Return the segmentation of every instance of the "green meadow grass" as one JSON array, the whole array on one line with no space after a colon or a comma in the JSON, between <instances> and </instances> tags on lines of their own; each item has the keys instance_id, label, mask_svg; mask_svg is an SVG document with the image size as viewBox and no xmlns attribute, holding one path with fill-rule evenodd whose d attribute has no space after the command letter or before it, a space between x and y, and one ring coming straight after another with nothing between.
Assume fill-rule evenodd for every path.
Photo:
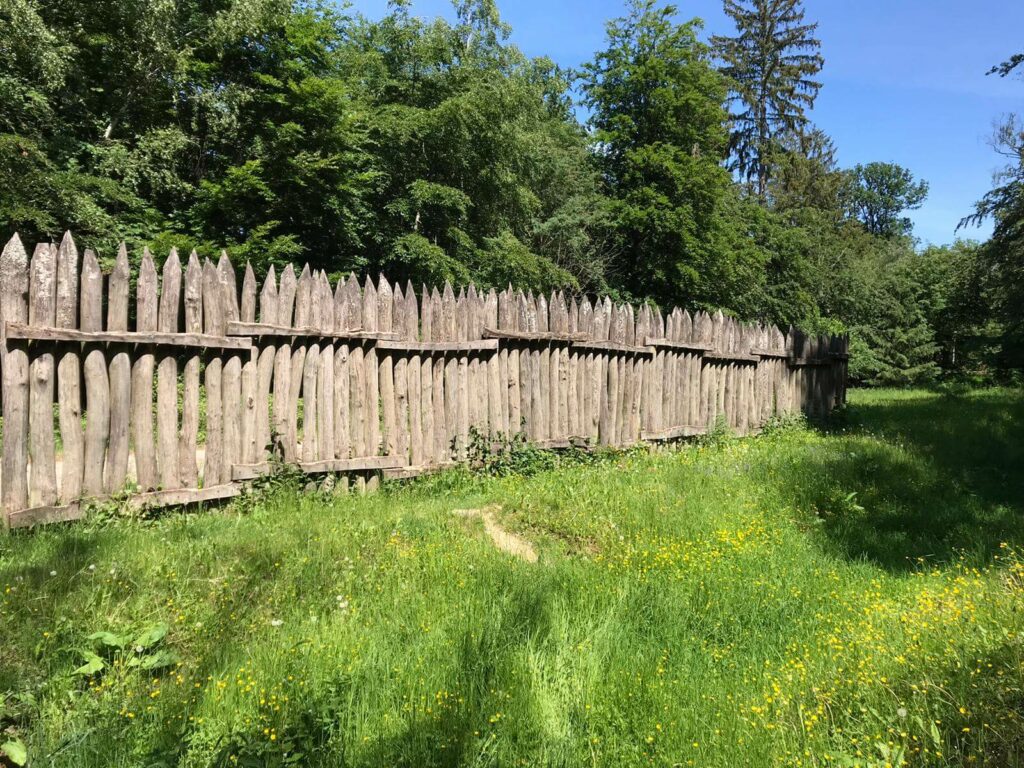
<instances>
[{"instance_id":1,"label":"green meadow grass","mask_svg":"<svg viewBox=\"0 0 1024 768\"><path fill-rule=\"evenodd\" d=\"M1023 616L1024 396L1006 389L956 395L889 391L851 392L851 406L823 430L783 424L755 439L717 441L651 454L636 452L584 463L566 462L532 476L482 477L456 472L362 498L309 492L287 483L219 511L132 522L101 517L82 525L0 537L0 735L24 743L32 766L722 766L1024 765ZM539 563L525 563L494 548L479 521L453 516L451 510L501 504L500 522L536 545Z\"/></svg>"}]
</instances>

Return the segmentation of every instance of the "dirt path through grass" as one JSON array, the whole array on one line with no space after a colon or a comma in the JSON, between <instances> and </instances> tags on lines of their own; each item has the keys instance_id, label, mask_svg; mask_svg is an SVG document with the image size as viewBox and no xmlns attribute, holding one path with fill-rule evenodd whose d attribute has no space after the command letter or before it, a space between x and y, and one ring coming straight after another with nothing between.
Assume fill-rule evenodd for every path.
<instances>
[{"instance_id":1,"label":"dirt path through grass","mask_svg":"<svg viewBox=\"0 0 1024 768\"><path fill-rule=\"evenodd\" d=\"M477 518L482 519L485 531L495 546L500 550L527 562L534 563L538 562L538 556L532 544L527 540L503 528L498 521L496 515L503 508L499 505L492 505L479 509L457 509L452 512L457 516L470 519Z\"/></svg>"}]
</instances>

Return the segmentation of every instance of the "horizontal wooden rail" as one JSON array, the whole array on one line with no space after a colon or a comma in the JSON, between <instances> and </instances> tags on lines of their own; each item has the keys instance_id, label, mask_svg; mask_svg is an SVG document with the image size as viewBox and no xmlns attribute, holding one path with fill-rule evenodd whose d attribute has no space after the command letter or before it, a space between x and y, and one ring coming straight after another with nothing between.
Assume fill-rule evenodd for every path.
<instances>
[{"instance_id":1,"label":"horizontal wooden rail","mask_svg":"<svg viewBox=\"0 0 1024 768\"><path fill-rule=\"evenodd\" d=\"M454 462L445 462L445 463L426 465L412 466L408 466L397 468L387 468L382 470L382 476L387 480L400 480L411 479L455 468L458 464Z\"/></svg>"},{"instance_id":2,"label":"horizontal wooden rail","mask_svg":"<svg viewBox=\"0 0 1024 768\"><path fill-rule=\"evenodd\" d=\"M570 343L573 348L626 354L641 355L653 355L654 351L652 347L630 345L623 343L603 341L574 341Z\"/></svg>"},{"instance_id":3,"label":"horizontal wooden rail","mask_svg":"<svg viewBox=\"0 0 1024 768\"><path fill-rule=\"evenodd\" d=\"M573 342L586 341L589 337L584 333L528 331L501 330L489 328L483 328L483 335L485 339L494 339L510 341L539 342Z\"/></svg>"},{"instance_id":4,"label":"horizontal wooden rail","mask_svg":"<svg viewBox=\"0 0 1024 768\"><path fill-rule=\"evenodd\" d=\"M815 367L830 366L835 362L830 358L795 358L788 360L788 365L792 368Z\"/></svg>"},{"instance_id":5,"label":"horizontal wooden rail","mask_svg":"<svg viewBox=\"0 0 1024 768\"><path fill-rule=\"evenodd\" d=\"M695 341L676 341L663 338L649 337L645 340L645 344L652 347L666 349L674 349L686 351L691 351L699 353L706 352L714 349L714 344Z\"/></svg>"},{"instance_id":6,"label":"horizontal wooden rail","mask_svg":"<svg viewBox=\"0 0 1024 768\"><path fill-rule=\"evenodd\" d=\"M121 502L126 509L133 510L155 509L174 506L182 506L237 497L241 492L241 486L232 483L205 488L180 489L157 491L137 494L124 498ZM68 522L81 519L84 515L86 508L91 505L106 503L117 497L98 496L59 506L43 506L14 511L8 514L8 524L12 529L59 522Z\"/></svg>"},{"instance_id":7,"label":"horizontal wooden rail","mask_svg":"<svg viewBox=\"0 0 1024 768\"><path fill-rule=\"evenodd\" d=\"M295 328L270 324L235 321L228 321L227 326L227 335L233 337L252 336L259 337L266 336L300 338L335 339L344 340L399 340L399 334L391 332L368 332L356 330L348 330L330 331L311 327Z\"/></svg>"},{"instance_id":8,"label":"horizontal wooden rail","mask_svg":"<svg viewBox=\"0 0 1024 768\"><path fill-rule=\"evenodd\" d=\"M383 340L377 342L376 347L380 351L442 353L447 352L496 351L499 347L499 341L495 339L486 339L477 341L424 342Z\"/></svg>"},{"instance_id":9,"label":"horizontal wooden rail","mask_svg":"<svg viewBox=\"0 0 1024 768\"><path fill-rule=\"evenodd\" d=\"M30 326L25 324L8 322L5 327L6 339L73 343L122 344L202 348L234 349L250 349L253 343L247 339L192 333L128 332L100 331L84 331L47 327Z\"/></svg>"},{"instance_id":10,"label":"horizontal wooden rail","mask_svg":"<svg viewBox=\"0 0 1024 768\"><path fill-rule=\"evenodd\" d=\"M687 425L658 431L644 432L640 435L643 441L658 442L707 434L707 428L701 426Z\"/></svg>"},{"instance_id":11,"label":"horizontal wooden rail","mask_svg":"<svg viewBox=\"0 0 1024 768\"><path fill-rule=\"evenodd\" d=\"M711 351L704 354L704 360L711 362L722 362L746 364L755 364L760 361L760 357L756 355L736 352L727 352Z\"/></svg>"},{"instance_id":12,"label":"horizontal wooden rail","mask_svg":"<svg viewBox=\"0 0 1024 768\"><path fill-rule=\"evenodd\" d=\"M401 456L380 456L348 459L296 463L293 467L307 474L320 474L332 472L347 472L370 471L403 467L405 463ZM235 464L231 469L232 480L238 481L251 480L272 473L275 468L287 469L287 465L277 464L270 462L261 462L252 464Z\"/></svg>"},{"instance_id":13,"label":"horizontal wooden rail","mask_svg":"<svg viewBox=\"0 0 1024 768\"><path fill-rule=\"evenodd\" d=\"M776 350L756 348L751 349L751 354L761 358L780 359L785 359L789 357L789 353L783 350Z\"/></svg>"}]
</instances>

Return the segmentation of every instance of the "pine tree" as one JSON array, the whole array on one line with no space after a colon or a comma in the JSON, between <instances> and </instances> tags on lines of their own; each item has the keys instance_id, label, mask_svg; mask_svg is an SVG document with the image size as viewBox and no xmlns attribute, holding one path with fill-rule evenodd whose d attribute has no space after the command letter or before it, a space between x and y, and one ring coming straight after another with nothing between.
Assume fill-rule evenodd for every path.
<instances>
[{"instance_id":1,"label":"pine tree","mask_svg":"<svg viewBox=\"0 0 1024 768\"><path fill-rule=\"evenodd\" d=\"M755 188L759 196L764 198L770 174L770 160L775 136L781 133L799 133L808 121L805 112L812 107L821 85L815 78L825 62L820 53L820 41L813 36L818 24L805 24L801 0L724 0L725 11L735 22L738 34L734 37L712 36L712 44L723 65L721 69L731 82L731 101L740 108L732 113L733 131L730 140L732 167Z\"/></svg>"}]
</instances>

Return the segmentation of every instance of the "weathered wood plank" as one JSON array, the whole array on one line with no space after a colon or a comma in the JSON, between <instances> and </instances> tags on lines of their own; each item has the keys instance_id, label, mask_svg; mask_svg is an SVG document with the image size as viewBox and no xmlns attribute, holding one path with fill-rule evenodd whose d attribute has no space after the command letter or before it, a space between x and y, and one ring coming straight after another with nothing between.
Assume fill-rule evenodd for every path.
<instances>
[{"instance_id":1,"label":"weathered wood plank","mask_svg":"<svg viewBox=\"0 0 1024 768\"><path fill-rule=\"evenodd\" d=\"M305 395L304 388L305 380L304 373L306 356L309 350L308 340L298 338L291 347L290 371L289 378L290 383L284 431L281 436L284 447L284 457L286 461L293 462L299 460L299 402ZM312 273L309 265L305 263L298 279L295 296L294 324L298 327L311 327L312 291Z\"/></svg>"},{"instance_id":2,"label":"weathered wood plank","mask_svg":"<svg viewBox=\"0 0 1024 768\"><path fill-rule=\"evenodd\" d=\"M376 349L381 352L390 352L415 354L416 353L433 353L440 354L449 353L497 351L500 343L496 340L460 341L430 342L420 341L380 341L375 344Z\"/></svg>"},{"instance_id":3,"label":"weathered wood plank","mask_svg":"<svg viewBox=\"0 0 1024 768\"><path fill-rule=\"evenodd\" d=\"M699 390L700 368L702 364L702 352L695 350L690 350L684 354L684 400L680 415L683 425L693 425L698 423L699 403ZM701 344L697 337L697 331L693 317L685 310L682 314L682 321L681 336L683 343L688 343L692 345Z\"/></svg>"},{"instance_id":4,"label":"weathered wood plank","mask_svg":"<svg viewBox=\"0 0 1024 768\"><path fill-rule=\"evenodd\" d=\"M442 463L449 459L447 436L448 435L445 390L446 360L434 359L432 367L432 389L431 396L433 420L433 462ZM436 286L430 294L431 341L443 341L448 338L444 329L446 323L442 307L442 297Z\"/></svg>"},{"instance_id":5,"label":"weathered wood plank","mask_svg":"<svg viewBox=\"0 0 1024 768\"><path fill-rule=\"evenodd\" d=\"M622 427L625 387L624 356L616 354L609 356L609 375L608 379L610 418L610 445L621 445ZM612 307L612 318L609 339L612 344L625 346L625 320L621 307Z\"/></svg>"},{"instance_id":6,"label":"weathered wood plank","mask_svg":"<svg viewBox=\"0 0 1024 768\"><path fill-rule=\"evenodd\" d=\"M55 376L53 353L47 347L36 352L30 364L29 411L30 447L29 503L33 506L54 505L57 500L57 485L53 411ZM39 244L30 261L29 324L51 326L55 323L56 305L56 251L48 244Z\"/></svg>"},{"instance_id":7,"label":"weathered wood plank","mask_svg":"<svg viewBox=\"0 0 1024 768\"><path fill-rule=\"evenodd\" d=\"M44 525L81 520L84 516L85 511L80 503L72 502L66 505L56 506L50 505L16 510L7 514L7 525L11 528L29 528L40 525Z\"/></svg>"},{"instance_id":8,"label":"weathered wood plank","mask_svg":"<svg viewBox=\"0 0 1024 768\"><path fill-rule=\"evenodd\" d=\"M109 371L111 412L110 417L110 434L104 486L106 493L115 494L125 486L128 473L130 448L131 406L131 361L129 353L123 349L113 350ZM123 242L118 251L114 268L109 278L108 289L107 331L128 331L130 272L127 250Z\"/></svg>"},{"instance_id":9,"label":"weathered wood plank","mask_svg":"<svg viewBox=\"0 0 1024 768\"><path fill-rule=\"evenodd\" d=\"M215 486L197 488L164 490L136 495L127 500L126 504L130 508L143 510L174 506L184 506L222 500L237 497L241 492L240 486L229 483L225 483Z\"/></svg>"},{"instance_id":10,"label":"weathered wood plank","mask_svg":"<svg viewBox=\"0 0 1024 768\"><path fill-rule=\"evenodd\" d=\"M507 433L507 415L502 415L503 391L501 375L500 359L498 354L487 355L486 362L487 409L488 433L492 438L498 435ZM484 301L483 322L484 328L488 325L494 326L498 325L498 299L496 291L491 289L486 296ZM485 329L481 328L481 335Z\"/></svg>"},{"instance_id":11,"label":"weathered wood plank","mask_svg":"<svg viewBox=\"0 0 1024 768\"><path fill-rule=\"evenodd\" d=\"M345 459L321 460L310 462L301 462L294 466L307 474L318 474L336 472L349 472L397 468L407 466L400 456L374 456ZM232 478L235 482L255 479L272 472L278 466L270 462L262 462L253 464L239 464L232 467Z\"/></svg>"},{"instance_id":12,"label":"weathered wood plank","mask_svg":"<svg viewBox=\"0 0 1024 768\"><path fill-rule=\"evenodd\" d=\"M380 398L382 417L382 435L384 454L389 455L397 454L399 448L395 383L394 356L378 349L380 353L378 361L378 375L380 387ZM386 279L380 275L377 292L378 330L384 332L392 332L394 320L394 291Z\"/></svg>"},{"instance_id":13,"label":"weathered wood plank","mask_svg":"<svg viewBox=\"0 0 1024 768\"><path fill-rule=\"evenodd\" d=\"M300 454L304 463L318 460L319 444L318 426L320 377L319 372L321 349L318 339L312 339L307 349L306 356L303 363L302 374L303 385L302 392L303 411L302 416L302 432ZM310 294L310 321L313 327L318 327L322 321L320 281L320 274L318 270L311 274Z\"/></svg>"},{"instance_id":14,"label":"weathered wood plank","mask_svg":"<svg viewBox=\"0 0 1024 768\"><path fill-rule=\"evenodd\" d=\"M83 492L89 496L100 496L103 492L104 468L110 421L110 388L106 356L102 348L87 348L84 366L86 401L86 419L83 476ZM81 329L87 331L102 330L103 278L98 261L93 251L87 249L84 254L81 277Z\"/></svg>"},{"instance_id":15,"label":"weathered wood plank","mask_svg":"<svg viewBox=\"0 0 1024 768\"><path fill-rule=\"evenodd\" d=\"M334 397L335 393L335 346L333 340L325 340L321 347L317 381L318 397L317 423L318 453L319 459L328 460L336 459L335 446L335 417L336 409ZM329 332L335 328L335 304L329 281L325 273L321 271L320 280L320 326Z\"/></svg>"},{"instance_id":16,"label":"weathered wood plank","mask_svg":"<svg viewBox=\"0 0 1024 768\"><path fill-rule=\"evenodd\" d=\"M586 341L586 334L575 332L562 332L552 331L542 332L538 331L534 332L526 331L498 329L485 326L482 332L483 339L495 339L510 342L546 342L567 344L571 342Z\"/></svg>"},{"instance_id":17,"label":"weathered wood plank","mask_svg":"<svg viewBox=\"0 0 1024 768\"><path fill-rule=\"evenodd\" d=\"M643 401L644 372L653 355L633 355L626 358L626 366L629 376L629 397L627 401L629 410L629 416L626 422L627 426L625 442L631 445L640 439L640 427L642 415ZM637 337L636 333L638 320L632 306L627 307L628 315L626 319L629 331L627 338L627 343L633 343Z\"/></svg>"},{"instance_id":18,"label":"weathered wood plank","mask_svg":"<svg viewBox=\"0 0 1024 768\"><path fill-rule=\"evenodd\" d=\"M550 374L550 365L551 349L550 345L542 345L535 348L533 361L537 375L533 380L535 385L534 394L534 406L537 428L535 439L539 442L552 438L551 428L552 424L551 402L550 397L552 388ZM547 300L543 295L539 295L535 298L536 314L536 330L543 332L548 332L549 316Z\"/></svg>"},{"instance_id":19,"label":"weathered wood plank","mask_svg":"<svg viewBox=\"0 0 1024 768\"><path fill-rule=\"evenodd\" d=\"M444 437L439 442L442 451L437 455L437 461L444 462L453 459L458 431L458 386L458 357L453 355L443 359L443 382L440 389L444 405L443 411L444 417L441 423L444 429ZM439 331L438 340L443 342L456 340L456 299L451 284L447 282L440 297L439 312L435 312L434 320L435 328ZM440 360L434 363L441 364Z\"/></svg>"},{"instance_id":20,"label":"weathered wood plank","mask_svg":"<svg viewBox=\"0 0 1024 768\"><path fill-rule=\"evenodd\" d=\"M224 439L223 410L223 359L217 354L207 359L205 371L206 411L206 437L203 482L204 487L213 487L227 481L228 477L223 474ZM208 258L203 265L203 288L202 292L204 329L210 334L219 334L226 323L223 308L223 293L217 269Z\"/></svg>"},{"instance_id":21,"label":"weathered wood plank","mask_svg":"<svg viewBox=\"0 0 1024 768\"><path fill-rule=\"evenodd\" d=\"M655 442L702 435L707 433L707 428L703 426L684 425L653 432L643 432L641 437L644 441Z\"/></svg>"},{"instance_id":22,"label":"weathered wood plank","mask_svg":"<svg viewBox=\"0 0 1024 768\"><path fill-rule=\"evenodd\" d=\"M59 498L65 505L81 496L82 468L84 460L84 436L82 426L81 364L80 349L68 347L60 351L57 373L58 414L63 456ZM55 326L62 329L73 329L78 327L79 265L78 252L70 233L66 232L62 240L57 253L56 303Z\"/></svg>"},{"instance_id":23,"label":"weathered wood plank","mask_svg":"<svg viewBox=\"0 0 1024 768\"><path fill-rule=\"evenodd\" d=\"M594 381L596 377L596 357L593 349L585 350L577 349L579 356L579 372L578 397L581 402L581 411L582 415L581 432L594 443L598 437L599 413L599 404L595 401L594 394L595 390ZM580 303L578 330L585 335L592 340L594 332L594 319L593 308L588 298L584 297Z\"/></svg>"},{"instance_id":24,"label":"weathered wood plank","mask_svg":"<svg viewBox=\"0 0 1024 768\"><path fill-rule=\"evenodd\" d=\"M181 487L178 456L178 396L177 385L178 373L177 358L168 353L158 363L157 380L157 420L158 464L161 487L165 490ZM182 269L176 249L172 248L163 268L158 320L159 331L163 333L174 334L180 332Z\"/></svg>"},{"instance_id":25,"label":"weathered wood plank","mask_svg":"<svg viewBox=\"0 0 1024 768\"><path fill-rule=\"evenodd\" d=\"M593 350L608 353L648 356L653 355L654 351L649 347L632 345L610 341L577 341L571 342L571 346L580 349Z\"/></svg>"},{"instance_id":26,"label":"weathered wood plank","mask_svg":"<svg viewBox=\"0 0 1024 768\"><path fill-rule=\"evenodd\" d=\"M258 384L258 369L260 350L255 347L242 357L241 386L241 443L240 460L248 462L256 462L257 454L259 410L263 407L257 400ZM242 321L255 322L257 283L251 264L247 262L244 272L241 295L240 317Z\"/></svg>"},{"instance_id":27,"label":"weathered wood plank","mask_svg":"<svg viewBox=\"0 0 1024 768\"><path fill-rule=\"evenodd\" d=\"M614 423L614 394L611 389L609 350L609 343L612 321L612 306L610 298L606 297L595 309L595 341L587 343L583 348L593 348L600 353L597 360L599 367L598 379L595 383L598 393L596 400L600 405L599 441L601 445L612 445L614 441L613 429Z\"/></svg>"},{"instance_id":28,"label":"weathered wood plank","mask_svg":"<svg viewBox=\"0 0 1024 768\"><path fill-rule=\"evenodd\" d=\"M184 487L198 487L199 473L197 453L200 418L200 374L201 356L196 349L186 360L183 373L182 408L181 427L178 444L179 479ZM196 251L191 251L183 278L183 301L184 329L187 334L201 334L203 330L203 309L202 305L203 283L203 268Z\"/></svg>"},{"instance_id":29,"label":"weathered wood plank","mask_svg":"<svg viewBox=\"0 0 1024 768\"><path fill-rule=\"evenodd\" d=\"M542 358L546 349L547 355L547 370L546 393L547 421L546 440L562 440L565 434L559 431L560 421L559 413L560 395L560 362L562 345L547 344L542 347ZM553 292L545 299L547 321L546 328L550 333L558 328L559 316L557 304L557 294Z\"/></svg>"},{"instance_id":30,"label":"weathered wood plank","mask_svg":"<svg viewBox=\"0 0 1024 768\"><path fill-rule=\"evenodd\" d=\"M350 383L349 361L350 351L348 342L342 341L336 345L334 355L334 456L339 459L348 459L351 455L351 413L349 387ZM334 295L335 309L334 320L336 329L347 327L349 308L345 278L340 278L337 284Z\"/></svg>"},{"instance_id":31,"label":"weathered wood plank","mask_svg":"<svg viewBox=\"0 0 1024 768\"><path fill-rule=\"evenodd\" d=\"M287 450L288 410L291 393L291 341L286 339L276 348L273 377L273 437L274 449L284 458ZM293 320L293 311L297 288L297 282L293 267L289 264L283 270L277 295L277 324L282 327L290 327ZM265 323L268 318L261 318Z\"/></svg>"},{"instance_id":32,"label":"weathered wood plank","mask_svg":"<svg viewBox=\"0 0 1024 768\"><path fill-rule=\"evenodd\" d=\"M711 344L697 341L675 341L662 337L645 336L644 339L644 345L660 349L675 349L689 351L699 352L709 351L713 348Z\"/></svg>"},{"instance_id":33,"label":"weathered wood plank","mask_svg":"<svg viewBox=\"0 0 1024 768\"><path fill-rule=\"evenodd\" d=\"M519 377L520 431L526 439L535 439L535 423L533 407L533 351L527 347L519 351L518 362ZM534 322L531 330L530 306L528 297L520 290L516 295L516 313L518 330L532 331L536 329Z\"/></svg>"},{"instance_id":34,"label":"weathered wood plank","mask_svg":"<svg viewBox=\"0 0 1024 768\"><path fill-rule=\"evenodd\" d=\"M273 361L278 349L273 342L260 340L259 355L256 364L256 454L254 461L262 460L267 451L271 449L270 426L271 390L273 386ZM258 315L261 322L270 317L274 323L278 322L278 278L271 263L259 295Z\"/></svg>"},{"instance_id":35,"label":"weathered wood plank","mask_svg":"<svg viewBox=\"0 0 1024 768\"><path fill-rule=\"evenodd\" d=\"M510 439L524 431L524 424L521 406L522 400L520 389L521 377L520 373L521 355L520 351L514 347L507 350L507 355L503 356L503 372L507 394L507 435ZM515 330L518 324L519 317L517 296L510 285L503 293L506 305L505 318L502 324L510 330Z\"/></svg>"},{"instance_id":36,"label":"weathered wood plank","mask_svg":"<svg viewBox=\"0 0 1024 768\"><path fill-rule=\"evenodd\" d=\"M365 391L366 387L364 353L362 346L357 344L350 347L349 361L350 432L352 447L351 456L356 457L365 456L367 428L365 423L367 410L364 406ZM347 321L351 327L362 328L362 294L356 277L353 273L346 282L346 291Z\"/></svg>"},{"instance_id":37,"label":"weathered wood plank","mask_svg":"<svg viewBox=\"0 0 1024 768\"><path fill-rule=\"evenodd\" d=\"M7 323L7 337L11 340L23 340L61 342L77 345L82 343L97 344L128 345L204 349L209 348L243 350L252 349L252 343L249 339L224 337L198 333L124 332L98 331L85 331L69 329L43 328L21 323Z\"/></svg>"},{"instance_id":38,"label":"weathered wood plank","mask_svg":"<svg viewBox=\"0 0 1024 768\"><path fill-rule=\"evenodd\" d=\"M709 351L704 354L705 361L714 362L721 362L743 364L755 364L759 362L760 356L739 352Z\"/></svg>"},{"instance_id":39,"label":"weathered wood plank","mask_svg":"<svg viewBox=\"0 0 1024 768\"><path fill-rule=\"evenodd\" d=\"M409 464L418 465L422 464L424 459L424 440L422 403L422 371L423 359L419 354L413 354L408 358L406 372L409 413L408 417L409 427ZM413 343L418 339L419 333L420 314L416 294L411 282L407 282L404 294L404 309L403 313L404 323L402 328L404 340Z\"/></svg>"},{"instance_id":40,"label":"weathered wood plank","mask_svg":"<svg viewBox=\"0 0 1024 768\"><path fill-rule=\"evenodd\" d=\"M263 322L229 321L226 332L228 337L280 337L291 339L329 339L357 341L361 340L372 341L381 340L394 341L399 339L398 333L367 332L349 329L337 329L330 331L310 327L298 328L283 326L275 323ZM231 345L237 348L249 348L245 343ZM234 341L229 338L229 343Z\"/></svg>"},{"instance_id":41,"label":"weathered wood plank","mask_svg":"<svg viewBox=\"0 0 1024 768\"><path fill-rule=\"evenodd\" d=\"M459 460L465 460L468 446L469 434L469 393L468 386L469 358L468 353L461 353L458 357L456 392L456 411L457 421L456 444L456 454ZM456 339L460 341L469 341L469 325L468 304L465 289L460 289L456 304Z\"/></svg>"},{"instance_id":42,"label":"weathered wood plank","mask_svg":"<svg viewBox=\"0 0 1024 768\"><path fill-rule=\"evenodd\" d=\"M434 376L434 360L428 355L423 355L420 360L419 375L420 413L422 436L422 450L420 463L427 466L431 465L435 459L435 408L433 400ZM423 285L420 295L420 338L426 343L432 336L432 302L427 288Z\"/></svg>"},{"instance_id":43,"label":"weathered wood plank","mask_svg":"<svg viewBox=\"0 0 1024 768\"><path fill-rule=\"evenodd\" d=\"M153 410L153 386L155 357L151 350L143 349L137 355L133 363L131 377L132 437L137 483L142 492L157 488L158 480ZM136 286L136 330L144 333L156 331L158 324L158 279L155 264L152 256L147 247L143 254Z\"/></svg>"},{"instance_id":44,"label":"weathered wood plank","mask_svg":"<svg viewBox=\"0 0 1024 768\"><path fill-rule=\"evenodd\" d=\"M584 431L582 427L583 421L583 405L580 399L580 366L581 352L570 347L567 351L568 367L567 399L568 417L568 431L570 435L582 435ZM577 333L579 320L579 306L573 298L569 305L567 325L569 333Z\"/></svg>"},{"instance_id":45,"label":"weathered wood plank","mask_svg":"<svg viewBox=\"0 0 1024 768\"><path fill-rule=\"evenodd\" d=\"M224 433L222 463L220 477L225 480L230 477L230 467L242 458L242 422L243 414L241 388L242 357L238 354L227 353L224 359L222 385L223 402L222 413ZM235 270L226 253L222 251L217 270L222 292L222 308L225 332L227 322L240 320L239 294Z\"/></svg>"},{"instance_id":46,"label":"weathered wood plank","mask_svg":"<svg viewBox=\"0 0 1024 768\"><path fill-rule=\"evenodd\" d=\"M365 455L374 456L379 455L381 444L379 363L377 350L371 346L364 355L365 381L366 385L364 399L366 409L365 420ZM371 280L367 276L363 294L363 329L374 333L379 330L378 320L379 314L377 291Z\"/></svg>"}]
</instances>

